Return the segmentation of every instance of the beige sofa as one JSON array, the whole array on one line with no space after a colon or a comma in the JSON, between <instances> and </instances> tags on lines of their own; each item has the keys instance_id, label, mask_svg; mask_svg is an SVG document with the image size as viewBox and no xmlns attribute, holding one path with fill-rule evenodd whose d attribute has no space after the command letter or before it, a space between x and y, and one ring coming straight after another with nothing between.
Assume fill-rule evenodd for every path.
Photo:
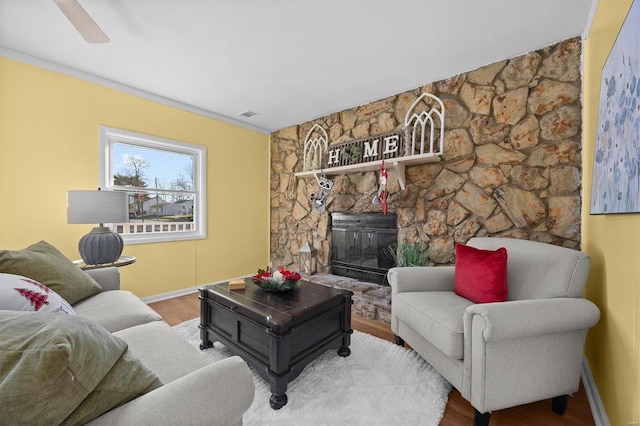
<instances>
[{"instance_id":1,"label":"beige sofa","mask_svg":"<svg viewBox=\"0 0 640 426\"><path fill-rule=\"evenodd\" d=\"M102 287L102 291L85 298L72 305L77 317L56 313L36 313L0 310L0 333L4 333L0 354L8 366L0 378L6 382L0 389L0 424L28 423L33 424L84 424L99 425L241 425L243 415L252 403L254 396L254 385L248 365L240 357L233 357L211 364L193 347L182 338L154 311L131 292L120 290L120 277L118 268L104 268L86 272ZM92 387L99 381L85 378L98 370L109 371L104 375L114 383L113 367L101 365L108 350L103 342L120 344L119 362L125 362L125 371L119 371L115 387L103 379L89 395L81 394L83 407L96 412L96 407L106 404L99 399L116 399L120 383L125 387L138 378L127 380L138 370L143 372L144 387L149 385L133 399L98 416L83 414L74 416L78 408L68 417L47 417L48 413L67 402L57 400L68 398L64 392L75 397L78 392L69 386L86 387L90 381ZM38 348L37 362L27 362L31 348L23 349L37 339L44 340ZM12 253L5 254L6 259L0 259L0 272L5 272L12 267ZM31 339L30 324L39 321L35 337ZM26 380L17 376L26 369L30 370ZM31 404L32 410L14 408L23 404ZM37 364L46 362L46 371L38 371ZM84 350L93 344L94 352ZM12 341L5 338L11 334L15 336ZM56 331L65 328L60 337ZM43 384L33 383L34 377ZM29 413L38 411L37 418ZM81 355L83 350L91 355ZM84 340L75 337L82 334ZM102 340L92 343L93 338ZM64 325L55 329L56 324Z\"/></svg>"},{"instance_id":2,"label":"beige sofa","mask_svg":"<svg viewBox=\"0 0 640 426\"><path fill-rule=\"evenodd\" d=\"M82 301L73 306L78 316L92 320L125 341L134 355L159 376L164 385L95 419L90 425L105 425L124 424L129 425L200 424L241 425L243 413L250 407L254 396L254 385L248 365L240 357L233 357L211 364L194 348L172 330L157 313L130 292L119 289L119 272L117 268L104 268L87 272L106 290Z\"/></svg>"},{"instance_id":3,"label":"beige sofa","mask_svg":"<svg viewBox=\"0 0 640 426\"><path fill-rule=\"evenodd\" d=\"M502 238L472 238L467 244L478 249L493 250L503 247L507 250L508 301L476 304L454 293L455 266L402 268L392 268L388 275L392 291L392 311L391 326L398 344L406 342L452 384L475 409L475 424L488 424L491 411L554 397L554 411L562 413L566 407L567 395L577 391L581 373L584 342L588 329L597 323L600 315L597 307L581 296L589 271L589 256L579 251L537 242Z\"/></svg>"}]
</instances>

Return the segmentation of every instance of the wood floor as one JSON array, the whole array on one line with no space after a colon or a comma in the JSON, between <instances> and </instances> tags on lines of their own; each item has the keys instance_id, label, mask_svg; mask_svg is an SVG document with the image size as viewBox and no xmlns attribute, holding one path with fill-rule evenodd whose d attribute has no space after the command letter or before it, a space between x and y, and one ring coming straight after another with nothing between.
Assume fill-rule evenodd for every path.
<instances>
[{"instance_id":1,"label":"wood floor","mask_svg":"<svg viewBox=\"0 0 640 426\"><path fill-rule=\"evenodd\" d=\"M579 391L570 398L565 415L560 416L552 412L550 400L524 405L509 409L494 411L491 416L490 426L510 426L517 425L526 426L595 425L584 389L581 384ZM187 320L199 317L200 311L200 304L197 293L149 304L162 316L166 322L173 326ZM473 407L463 398L455 388L450 394L446 410L440 425L445 426L471 425L473 421ZM352 327L356 330L370 334L394 343L393 333L387 324L363 319L352 315Z\"/></svg>"}]
</instances>

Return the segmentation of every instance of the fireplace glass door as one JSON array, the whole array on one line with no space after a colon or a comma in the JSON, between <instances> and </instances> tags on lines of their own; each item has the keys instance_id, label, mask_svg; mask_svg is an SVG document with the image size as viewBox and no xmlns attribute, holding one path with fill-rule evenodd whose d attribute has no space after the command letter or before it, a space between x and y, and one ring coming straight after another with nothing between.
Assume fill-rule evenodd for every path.
<instances>
[{"instance_id":1,"label":"fireplace glass door","mask_svg":"<svg viewBox=\"0 0 640 426\"><path fill-rule=\"evenodd\" d=\"M389 247L395 245L397 241L397 230L396 215L392 214L384 216L380 213L332 213L332 274L346 276L369 282L384 283L387 270L395 265L389 253Z\"/></svg>"}]
</instances>

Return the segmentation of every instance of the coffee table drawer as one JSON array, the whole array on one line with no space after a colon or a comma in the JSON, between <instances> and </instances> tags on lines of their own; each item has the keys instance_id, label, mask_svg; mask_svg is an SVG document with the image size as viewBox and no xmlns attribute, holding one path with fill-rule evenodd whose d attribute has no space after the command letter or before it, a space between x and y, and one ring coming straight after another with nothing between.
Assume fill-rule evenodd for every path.
<instances>
[{"instance_id":1,"label":"coffee table drawer","mask_svg":"<svg viewBox=\"0 0 640 426\"><path fill-rule=\"evenodd\" d=\"M255 357L264 360L269 360L263 354L269 354L269 337L266 328L248 320L234 311L233 307L230 308L210 300L207 302L210 308L208 311L208 317L205 323L207 328L214 333L213 340L217 340L218 337L222 339L222 343L232 343L240 346L246 351L250 352Z\"/></svg>"}]
</instances>

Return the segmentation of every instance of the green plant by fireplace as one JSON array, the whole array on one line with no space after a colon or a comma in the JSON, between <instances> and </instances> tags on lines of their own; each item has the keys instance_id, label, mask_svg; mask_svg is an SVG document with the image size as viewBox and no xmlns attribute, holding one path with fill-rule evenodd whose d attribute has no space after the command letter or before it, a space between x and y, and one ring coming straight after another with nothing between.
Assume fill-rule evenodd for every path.
<instances>
[{"instance_id":1,"label":"green plant by fireplace","mask_svg":"<svg viewBox=\"0 0 640 426\"><path fill-rule=\"evenodd\" d=\"M432 262L429 259L430 248L423 244L415 243L403 243L398 246L394 245L388 247L388 253L398 267L432 266Z\"/></svg>"}]
</instances>

